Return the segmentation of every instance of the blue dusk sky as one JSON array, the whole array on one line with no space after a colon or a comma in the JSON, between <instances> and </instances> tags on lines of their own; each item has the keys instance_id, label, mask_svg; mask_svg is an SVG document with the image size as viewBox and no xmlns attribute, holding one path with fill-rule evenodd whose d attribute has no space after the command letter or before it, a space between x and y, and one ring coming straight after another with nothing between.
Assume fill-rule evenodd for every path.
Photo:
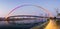
<instances>
[{"instance_id":1,"label":"blue dusk sky","mask_svg":"<svg viewBox=\"0 0 60 29\"><path fill-rule=\"evenodd\" d=\"M60 9L60 0L0 0L0 17L4 17L14 8L21 5L28 4L37 5L47 9L54 14L53 15L57 14L56 13L55 11L57 7L58 8ZM44 13L45 15L44 11L43 11L36 7L32 6L24 6L26 7L22 7L14 11L11 15L39 15ZM59 9L59 11L60 11L60 10Z\"/></svg>"}]
</instances>

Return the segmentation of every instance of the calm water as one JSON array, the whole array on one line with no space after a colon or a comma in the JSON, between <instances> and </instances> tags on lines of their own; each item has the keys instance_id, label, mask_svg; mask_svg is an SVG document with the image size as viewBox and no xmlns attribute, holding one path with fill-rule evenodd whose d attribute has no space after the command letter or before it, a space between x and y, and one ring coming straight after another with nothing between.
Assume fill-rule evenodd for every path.
<instances>
[{"instance_id":1,"label":"calm water","mask_svg":"<svg viewBox=\"0 0 60 29\"><path fill-rule=\"evenodd\" d=\"M40 19L42 20L25 20L19 21L15 21L15 23L11 21L8 21L11 23L7 24L6 21L0 21L0 28L3 29L3 28L6 29L29 29L35 26L39 25L43 23L43 21L46 21L44 20ZM20 24L19 25L19 23L20 23Z\"/></svg>"},{"instance_id":2,"label":"calm water","mask_svg":"<svg viewBox=\"0 0 60 29\"><path fill-rule=\"evenodd\" d=\"M0 21L0 28L2 28L6 29L4 28L9 29L29 29L33 27L43 23L43 22L32 23L28 23L16 24L12 23L14 24L6 24L6 21Z\"/></svg>"}]
</instances>

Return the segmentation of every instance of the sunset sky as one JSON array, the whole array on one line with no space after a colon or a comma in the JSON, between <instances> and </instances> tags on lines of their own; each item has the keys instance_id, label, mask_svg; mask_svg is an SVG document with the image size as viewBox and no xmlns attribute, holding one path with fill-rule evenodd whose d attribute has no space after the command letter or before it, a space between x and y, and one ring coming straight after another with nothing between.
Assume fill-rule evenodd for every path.
<instances>
[{"instance_id":1,"label":"sunset sky","mask_svg":"<svg viewBox=\"0 0 60 29\"><path fill-rule=\"evenodd\" d=\"M60 9L60 0L0 0L0 17L3 17L6 16L10 11L16 7L24 4L33 4L33 5L38 5L49 10L50 11L53 13L54 16L57 13L55 11L56 8L59 8ZM27 14L27 15L40 15L42 13L42 11L38 8L33 6L26 6L21 8L19 8L19 10L18 9L13 12L12 15L14 15L17 14L18 15L18 14L24 15L24 14ZM59 11L60 11L60 10ZM44 12L44 11L43 12Z\"/></svg>"}]
</instances>

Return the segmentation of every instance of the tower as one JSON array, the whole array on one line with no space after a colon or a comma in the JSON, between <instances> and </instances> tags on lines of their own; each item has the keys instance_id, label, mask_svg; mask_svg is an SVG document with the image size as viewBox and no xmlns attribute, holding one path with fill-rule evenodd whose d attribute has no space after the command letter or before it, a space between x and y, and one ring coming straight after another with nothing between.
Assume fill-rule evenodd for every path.
<instances>
[{"instance_id":1,"label":"tower","mask_svg":"<svg viewBox=\"0 0 60 29\"><path fill-rule=\"evenodd\" d=\"M58 10L60 9L56 8L56 13L58 14L59 13Z\"/></svg>"},{"instance_id":2,"label":"tower","mask_svg":"<svg viewBox=\"0 0 60 29\"><path fill-rule=\"evenodd\" d=\"M60 15L58 7L56 10L57 16L56 17L60 18Z\"/></svg>"}]
</instances>

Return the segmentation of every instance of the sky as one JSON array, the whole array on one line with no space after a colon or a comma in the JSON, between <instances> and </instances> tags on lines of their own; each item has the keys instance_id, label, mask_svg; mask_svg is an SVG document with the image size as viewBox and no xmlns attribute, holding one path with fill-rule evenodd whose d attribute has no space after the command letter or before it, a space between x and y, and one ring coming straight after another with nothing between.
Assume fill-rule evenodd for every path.
<instances>
[{"instance_id":1,"label":"sky","mask_svg":"<svg viewBox=\"0 0 60 29\"><path fill-rule=\"evenodd\" d=\"M26 4L29 4L38 5L49 10L51 13L52 11L53 16L54 15L57 13L55 12L56 8L59 8L60 9L60 0L0 0L0 17L5 17L10 11L18 6ZM30 15L39 15L43 13L45 14L44 11L43 11L36 7L32 6L26 6L22 7L14 11L11 15L27 15L25 14ZM60 10L59 10L59 11L60 11Z\"/></svg>"}]
</instances>

